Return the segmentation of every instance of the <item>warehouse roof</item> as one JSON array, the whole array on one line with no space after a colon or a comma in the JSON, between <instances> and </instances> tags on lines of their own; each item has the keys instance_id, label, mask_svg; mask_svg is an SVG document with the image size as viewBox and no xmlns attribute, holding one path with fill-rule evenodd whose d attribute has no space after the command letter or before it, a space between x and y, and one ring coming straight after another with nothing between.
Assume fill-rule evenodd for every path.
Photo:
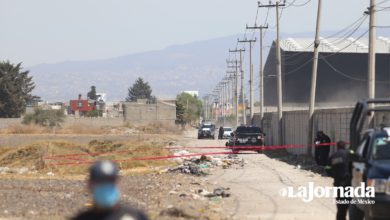
<instances>
[{"instance_id":1,"label":"warehouse roof","mask_svg":"<svg viewBox=\"0 0 390 220\"><path fill-rule=\"evenodd\" d=\"M334 52L347 53L368 53L368 39L357 39L350 37L348 38L326 38L328 39L321 38L319 49L320 52L326 52L330 53ZM282 50L286 51L309 52L313 52L313 45L314 39L310 38L289 38L281 40L280 45ZM390 38L380 36L376 40L376 53L390 53Z\"/></svg>"}]
</instances>

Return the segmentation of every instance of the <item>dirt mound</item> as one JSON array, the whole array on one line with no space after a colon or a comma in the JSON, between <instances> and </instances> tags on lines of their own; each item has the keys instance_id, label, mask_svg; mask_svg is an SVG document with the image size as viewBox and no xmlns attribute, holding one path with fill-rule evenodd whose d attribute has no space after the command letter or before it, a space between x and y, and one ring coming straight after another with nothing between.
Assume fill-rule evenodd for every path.
<instances>
[{"instance_id":1,"label":"dirt mound","mask_svg":"<svg viewBox=\"0 0 390 220\"><path fill-rule=\"evenodd\" d=\"M76 152L80 147L71 143L61 142L44 142L40 143L36 143L19 148L15 149L8 148L3 150L2 153L0 150L0 166L13 167L26 167L38 170L42 170L47 168L44 158L50 154L57 153L65 153Z\"/></svg>"},{"instance_id":2,"label":"dirt mound","mask_svg":"<svg viewBox=\"0 0 390 220\"><path fill-rule=\"evenodd\" d=\"M97 140L93 140L89 142L88 147L89 152L100 152L104 153L107 152L111 152L117 150L122 147L123 147L123 144L119 143L114 143L113 141L109 140L105 140L101 141Z\"/></svg>"}]
</instances>

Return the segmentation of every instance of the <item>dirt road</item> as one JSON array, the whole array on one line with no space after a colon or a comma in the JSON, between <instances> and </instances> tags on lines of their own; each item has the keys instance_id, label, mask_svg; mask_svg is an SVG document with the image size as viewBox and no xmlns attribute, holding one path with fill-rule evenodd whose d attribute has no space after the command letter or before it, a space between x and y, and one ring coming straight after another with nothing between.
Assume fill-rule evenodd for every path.
<instances>
[{"instance_id":1,"label":"dirt road","mask_svg":"<svg viewBox=\"0 0 390 220\"><path fill-rule=\"evenodd\" d=\"M232 198L224 201L223 210L233 219L301 219L334 219L336 212L336 206L331 198L327 198L315 199L310 202L305 202L297 198L288 198L284 197L279 193L281 189L291 186L295 189L300 186L307 186L309 182L313 182L315 186L332 186L332 179L320 175L309 171L299 169L293 166L269 157L263 154L259 154L250 152L243 152L237 156L244 158L247 163L242 169L223 169L215 170L211 175L206 177L208 182L217 185L225 187L229 187L232 194ZM182 144L186 146L223 146L226 141L212 140L197 140L195 131L191 131L186 133ZM209 149L198 149L202 152L213 151Z\"/></svg>"},{"instance_id":2,"label":"dirt road","mask_svg":"<svg viewBox=\"0 0 390 220\"><path fill-rule=\"evenodd\" d=\"M160 174L154 173L142 175L124 175L121 181L123 195L122 202L146 210L152 219L209 219L214 220L233 219L335 219L335 205L331 198L317 199L307 203L297 198L287 198L280 195L280 190L290 186L294 187L305 186L311 181L317 186L332 186L332 180L309 171L302 170L290 165L262 154L246 152L237 155L245 160L246 164L242 166L232 166L226 169L220 166L211 168L206 176L195 176L187 174L164 172ZM65 178L59 175L53 177L45 176L31 176L24 178L15 174L15 176L0 175L0 219L67 219L90 202L90 196L85 187L85 176ZM224 146L225 141L213 140L196 140L196 130L192 130L181 136L176 136L176 144L183 146L195 146L199 147L216 146ZM230 188L231 196L226 198L205 198L196 193L201 189L210 192L221 187ZM184 211L189 217L179 217L182 215L161 215L169 207L174 207ZM218 152L225 151L225 149L197 149L192 152Z\"/></svg>"}]
</instances>

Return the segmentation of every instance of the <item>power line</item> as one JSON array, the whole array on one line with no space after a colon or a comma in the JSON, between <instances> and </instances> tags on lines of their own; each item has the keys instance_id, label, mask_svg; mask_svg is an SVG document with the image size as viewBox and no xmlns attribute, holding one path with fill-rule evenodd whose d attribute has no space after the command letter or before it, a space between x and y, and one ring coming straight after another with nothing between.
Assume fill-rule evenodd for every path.
<instances>
[{"instance_id":1,"label":"power line","mask_svg":"<svg viewBox=\"0 0 390 220\"><path fill-rule=\"evenodd\" d=\"M377 6L390 0L384 0L382 1L377 3L373 6Z\"/></svg>"},{"instance_id":2,"label":"power line","mask_svg":"<svg viewBox=\"0 0 390 220\"><path fill-rule=\"evenodd\" d=\"M303 3L299 4L295 4L295 2L298 0L295 0L293 1L288 5L284 8L292 7L290 6L295 7L301 7L306 5L312 1L313 0L309 0Z\"/></svg>"},{"instance_id":3,"label":"power line","mask_svg":"<svg viewBox=\"0 0 390 220\"><path fill-rule=\"evenodd\" d=\"M325 58L333 56L341 52L347 48L360 39L369 32L368 31L368 30L365 32L356 39L346 46L339 50L333 53L327 54L329 55L322 56L322 58ZM294 69L290 71L283 74L285 76L291 75L292 74L303 68L306 65L313 60L313 58L306 61L306 62Z\"/></svg>"},{"instance_id":4,"label":"power line","mask_svg":"<svg viewBox=\"0 0 390 220\"><path fill-rule=\"evenodd\" d=\"M341 75L349 79L357 81L366 82L367 82L367 79L365 78L359 78L351 76L352 75L358 75L356 74L348 74L344 72L343 72L332 65L325 57L322 57L319 59L324 60L324 61L332 70ZM389 84L390 84L390 82L386 81L376 81L376 83Z\"/></svg>"}]
</instances>

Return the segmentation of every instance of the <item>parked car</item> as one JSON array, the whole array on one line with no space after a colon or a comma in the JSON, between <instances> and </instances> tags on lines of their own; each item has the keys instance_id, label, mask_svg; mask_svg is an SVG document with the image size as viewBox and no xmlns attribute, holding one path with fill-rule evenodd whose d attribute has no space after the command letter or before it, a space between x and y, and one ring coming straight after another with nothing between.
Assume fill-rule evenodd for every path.
<instances>
[{"instance_id":1,"label":"parked car","mask_svg":"<svg viewBox=\"0 0 390 220\"><path fill-rule=\"evenodd\" d=\"M363 130L364 125L373 114L375 112L383 112L388 111L390 114L390 106L383 106L383 104L390 104L390 99L376 99L358 102L356 106L351 121L350 128L350 135L351 149L355 151L352 156L352 179L351 183L353 187L358 187L362 182L369 186L374 187L375 191L374 204L352 204L349 211L350 219L354 220L385 219L390 219L390 132L390 128L383 124L377 127L373 127ZM369 106L375 104L379 106Z\"/></svg>"},{"instance_id":2,"label":"parked car","mask_svg":"<svg viewBox=\"0 0 390 220\"><path fill-rule=\"evenodd\" d=\"M223 127L223 136L221 136L225 139L226 139L230 138L231 134L233 131L234 130L230 127Z\"/></svg>"},{"instance_id":3,"label":"parked car","mask_svg":"<svg viewBox=\"0 0 390 220\"><path fill-rule=\"evenodd\" d=\"M215 125L213 124L204 124L199 128L198 133L198 139L206 138L210 138L215 139Z\"/></svg>"},{"instance_id":4,"label":"parked car","mask_svg":"<svg viewBox=\"0 0 390 220\"><path fill-rule=\"evenodd\" d=\"M256 151L260 153L262 152L262 151L261 147L264 146L264 138L265 134L262 131L260 127L254 126L239 126L232 134L229 140L226 144L227 148L232 149L233 153L237 153L240 151ZM248 146L247 148L244 146Z\"/></svg>"}]
</instances>

